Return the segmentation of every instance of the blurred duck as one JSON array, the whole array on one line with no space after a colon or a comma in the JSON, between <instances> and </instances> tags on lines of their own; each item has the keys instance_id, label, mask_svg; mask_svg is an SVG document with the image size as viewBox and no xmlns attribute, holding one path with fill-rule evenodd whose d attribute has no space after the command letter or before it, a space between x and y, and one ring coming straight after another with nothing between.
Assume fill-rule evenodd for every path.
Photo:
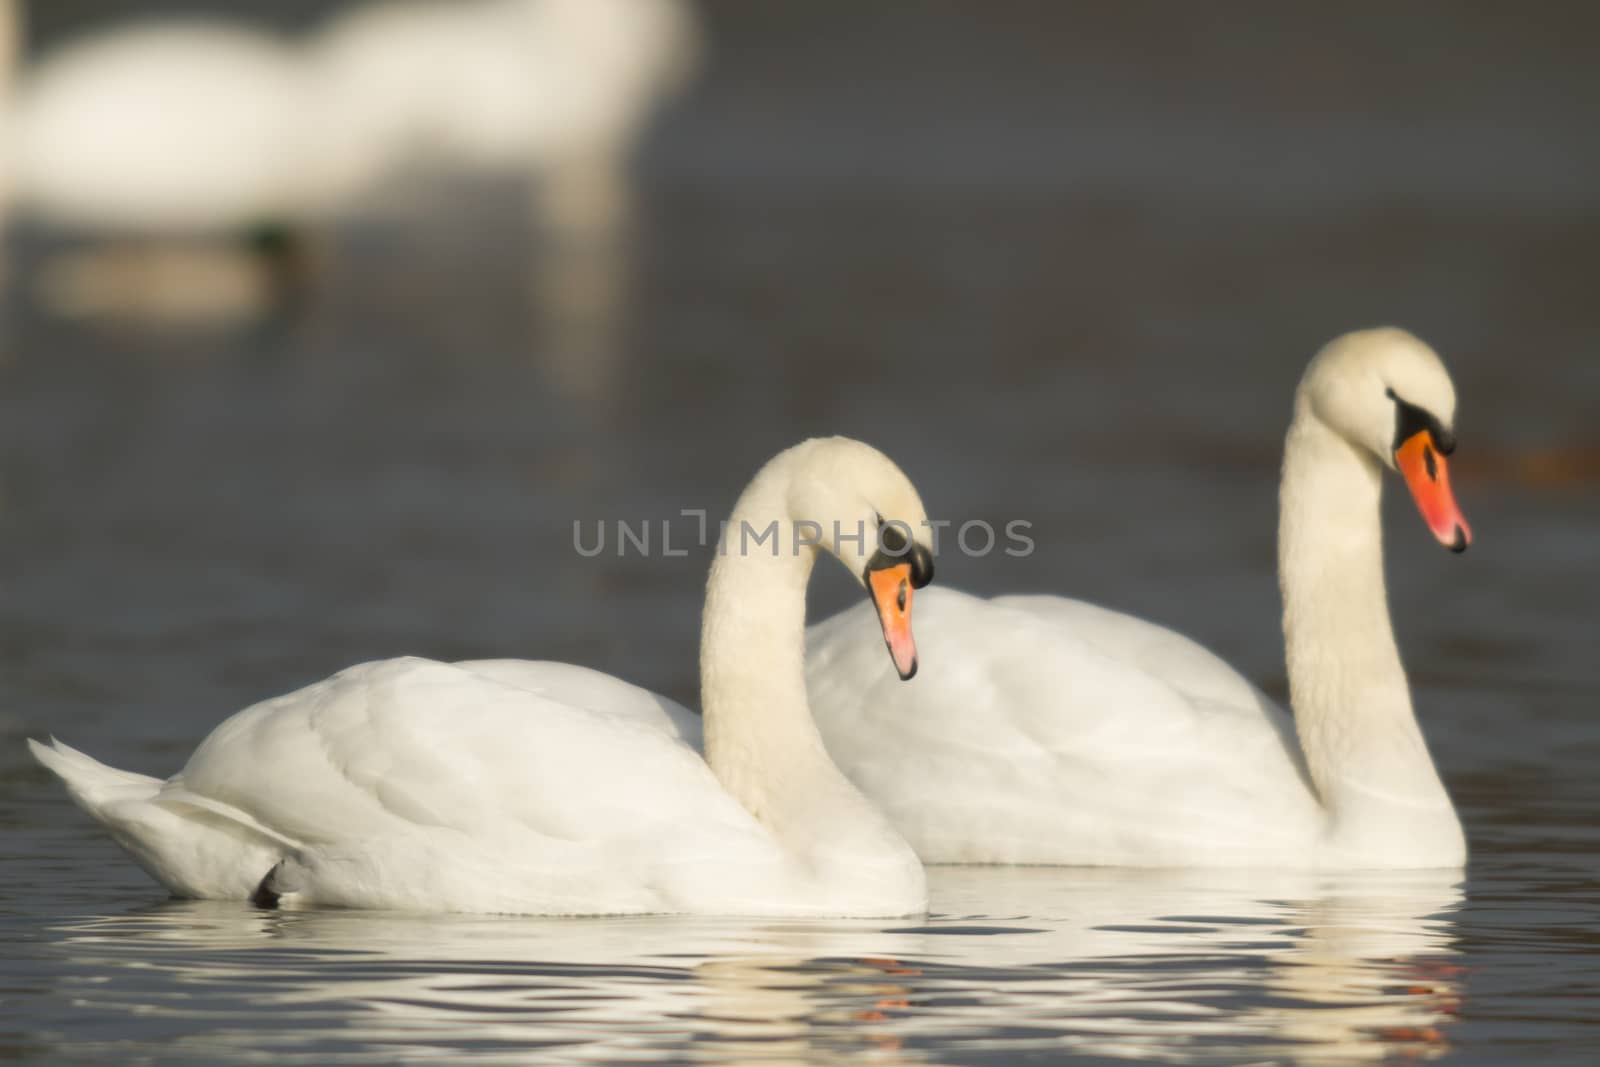
<instances>
[{"instance_id":1,"label":"blurred duck","mask_svg":"<svg viewBox=\"0 0 1600 1067\"><path fill-rule=\"evenodd\" d=\"M987 600L959 592L934 590L919 600L919 628L933 662L913 684L896 688L863 650L873 622L866 612L847 611L812 628L808 640L808 686L828 748L842 769L885 811L926 863L1406 868L1459 867L1467 856L1463 831L1418 726L1389 618L1383 570L1379 500L1384 469L1400 472L1434 537L1457 553L1471 537L1451 492L1446 457L1454 447L1455 388L1436 353L1400 329L1381 329L1344 335L1316 355L1299 384L1284 453L1280 499L1279 565L1292 717L1214 655L1184 636L1137 618L1055 596L1010 596Z\"/></svg>"},{"instance_id":2,"label":"blurred duck","mask_svg":"<svg viewBox=\"0 0 1600 1067\"><path fill-rule=\"evenodd\" d=\"M784 553L730 547L714 557L706 589L700 664L705 719L701 720L670 700L604 674L567 664L515 661L443 663L407 657L353 667L313 686L241 711L214 730L179 773L165 781L111 769L62 744L29 743L37 759L63 779L73 797L144 869L177 896L253 900L264 906L309 905L542 914L661 913L900 916L925 910L924 872L910 848L829 759L810 715L802 665L806 584L818 551L799 538L804 528L836 531L826 546L868 591L881 627L865 637L880 656L885 642L902 678L916 671L910 590L931 578L931 554L923 544L889 557L863 531L924 528L925 511L912 484L885 455L857 441L835 438L806 441L768 461L739 498L727 529L775 532Z\"/></svg>"}]
</instances>

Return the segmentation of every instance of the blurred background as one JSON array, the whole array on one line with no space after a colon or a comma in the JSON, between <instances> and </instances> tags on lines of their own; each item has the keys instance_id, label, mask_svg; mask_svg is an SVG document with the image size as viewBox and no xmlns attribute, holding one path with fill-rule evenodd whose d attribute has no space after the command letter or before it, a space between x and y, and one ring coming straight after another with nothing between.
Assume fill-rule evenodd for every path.
<instances>
[{"instance_id":1,"label":"blurred background","mask_svg":"<svg viewBox=\"0 0 1600 1067\"><path fill-rule=\"evenodd\" d=\"M1461 398L1456 488L1478 538L1465 558L1440 553L1394 485L1388 499L1392 605L1423 718L1477 841L1520 819L1545 834L1593 809L1597 480L1595 240L1600 236L1600 18L1589 5L1119 5L572 0L226 3L53 0L7 6L15 47L5 109L5 290L0 338L0 765L61 822L78 817L25 761L20 737L53 732L118 766L166 775L224 714L366 658L511 656L579 661L695 703L697 619L707 555L577 554L573 523L662 521L699 507L716 519L767 455L809 434L850 433L891 453L941 518L1032 522L1032 557L942 558L940 580L974 591L1059 591L1146 615L1194 635L1277 694L1283 690L1274 560L1277 464L1294 384L1312 352L1340 331L1392 322L1429 339L1454 370ZM847 576L826 567L813 597L820 612L856 596Z\"/></svg>"}]
</instances>

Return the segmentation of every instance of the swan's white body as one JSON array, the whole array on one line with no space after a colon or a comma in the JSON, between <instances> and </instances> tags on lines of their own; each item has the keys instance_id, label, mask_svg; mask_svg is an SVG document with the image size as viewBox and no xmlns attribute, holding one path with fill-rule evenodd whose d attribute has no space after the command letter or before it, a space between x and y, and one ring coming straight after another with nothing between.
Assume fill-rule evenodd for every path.
<instances>
[{"instance_id":1,"label":"swan's white body","mask_svg":"<svg viewBox=\"0 0 1600 1067\"><path fill-rule=\"evenodd\" d=\"M8 122L15 195L21 208L58 224L126 231L223 231L263 219L293 217L306 207L306 157L311 148L305 119L316 112L302 64L292 45L269 34L220 20L184 20L140 24L71 42L24 72Z\"/></svg>"},{"instance_id":2,"label":"swan's white body","mask_svg":"<svg viewBox=\"0 0 1600 1067\"><path fill-rule=\"evenodd\" d=\"M1331 344L1305 374L1286 444L1281 493L1280 567L1293 718L1212 654L1181 635L1132 617L1071 600L1045 596L981 598L933 589L919 601L918 630L930 665L917 679L896 690L856 647L871 619L850 610L809 632L808 684L820 727L839 766L881 807L927 862L1173 866L1438 867L1462 864L1466 840L1417 725L1390 624L1383 578L1379 503L1381 468L1396 424L1386 386L1450 420L1454 392L1436 355L1399 331L1371 331Z\"/></svg>"},{"instance_id":3,"label":"swan's white body","mask_svg":"<svg viewBox=\"0 0 1600 1067\"><path fill-rule=\"evenodd\" d=\"M61 225L116 231L215 234L265 220L300 221L357 208L376 187L413 171L539 170L577 160L584 175L619 163L654 103L689 71L696 51L692 20L680 0L382 0L340 17L307 42L285 39L244 21L193 18L150 20L112 27L68 43L25 68L3 124L15 198L20 209Z\"/></svg>"},{"instance_id":4,"label":"swan's white body","mask_svg":"<svg viewBox=\"0 0 1600 1067\"><path fill-rule=\"evenodd\" d=\"M947 589L928 589L918 601L918 639L929 663L900 695L890 688L898 680L858 654L857 640L873 620L850 609L810 628L807 678L818 721L836 762L881 807L927 862L1182 866L1305 863L1323 823L1288 715L1214 655L1183 636L1140 619L1075 600L1046 596L1006 596L990 600Z\"/></svg>"},{"instance_id":5,"label":"swan's white body","mask_svg":"<svg viewBox=\"0 0 1600 1067\"><path fill-rule=\"evenodd\" d=\"M658 97L679 82L691 65L695 38L688 13L679 0L471 0L444 4L405 0L385 0L358 8L330 24L312 44L310 53L322 103L317 121L327 130L327 148L349 167L339 178L347 188L373 184L388 172L421 165L464 170L533 170L569 159L621 155Z\"/></svg>"},{"instance_id":6,"label":"swan's white body","mask_svg":"<svg viewBox=\"0 0 1600 1067\"><path fill-rule=\"evenodd\" d=\"M165 781L113 770L63 745L32 745L35 755L66 782L73 796L156 879L178 896L246 899L262 887L289 904L540 914L684 912L777 915L905 915L925 908L924 874L911 850L830 762L808 714L801 667L805 584L816 550L718 556L708 583L702 660L707 758L701 758L699 721L673 702L603 674L564 664L508 661L449 664L409 658L359 665L312 686L242 711L215 729L178 774ZM769 463L742 496L729 525L790 526L791 508L811 498L801 516L825 515L853 523L861 506L920 522L920 503L892 463L864 445L837 439L800 445Z\"/></svg>"}]
</instances>

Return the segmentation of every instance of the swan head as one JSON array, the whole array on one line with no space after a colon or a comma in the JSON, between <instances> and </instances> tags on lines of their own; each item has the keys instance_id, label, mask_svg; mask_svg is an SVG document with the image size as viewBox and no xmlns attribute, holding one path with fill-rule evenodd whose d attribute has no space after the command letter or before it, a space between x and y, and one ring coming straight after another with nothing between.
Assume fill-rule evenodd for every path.
<instances>
[{"instance_id":1,"label":"swan head","mask_svg":"<svg viewBox=\"0 0 1600 1067\"><path fill-rule=\"evenodd\" d=\"M918 666L911 626L912 591L927 585L933 578L932 528L917 491L901 470L885 454L857 440L835 437L808 441L793 450L796 466L791 475L788 508L797 528L804 523L814 545L836 556L857 579L873 601L891 658L902 680L913 677Z\"/></svg>"},{"instance_id":2,"label":"swan head","mask_svg":"<svg viewBox=\"0 0 1600 1067\"><path fill-rule=\"evenodd\" d=\"M1465 550L1472 536L1451 491L1446 457L1455 449L1454 422L1456 399L1453 383L1439 356L1428 345L1403 329L1381 328L1350 333L1337 338L1316 355L1302 379L1297 402L1351 444L1374 455L1380 463L1402 475L1428 527L1441 544L1458 553Z\"/></svg>"}]
</instances>

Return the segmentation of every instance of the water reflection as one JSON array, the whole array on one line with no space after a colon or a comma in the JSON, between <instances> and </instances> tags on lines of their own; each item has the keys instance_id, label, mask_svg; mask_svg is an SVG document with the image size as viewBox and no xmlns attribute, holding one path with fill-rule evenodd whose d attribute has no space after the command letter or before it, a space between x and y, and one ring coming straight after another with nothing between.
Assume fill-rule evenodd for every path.
<instances>
[{"instance_id":1,"label":"water reflection","mask_svg":"<svg viewBox=\"0 0 1600 1067\"><path fill-rule=\"evenodd\" d=\"M604 228L576 234L547 223L538 235L533 255L530 308L534 315L534 355L544 384L552 395L594 414L604 414L623 369L634 236L625 213Z\"/></svg>"},{"instance_id":2,"label":"water reflection","mask_svg":"<svg viewBox=\"0 0 1600 1067\"><path fill-rule=\"evenodd\" d=\"M677 918L586 920L436 918L342 912L266 913L218 903L170 903L118 916L64 922L51 930L63 994L121 1021L119 1031L181 1038L218 1060L270 1051L277 1057L362 1061L433 1049L482 1063L584 1058L659 1060L683 1054L708 1062L932 1062L980 1048L1005 1056L1039 1048L1198 1063L1230 1061L1243 1054L1298 1062L1432 1057L1444 1053L1462 993L1451 913L1462 903L1457 874L1303 875L951 868L933 871L934 917L917 922L759 922Z\"/></svg>"}]
</instances>

